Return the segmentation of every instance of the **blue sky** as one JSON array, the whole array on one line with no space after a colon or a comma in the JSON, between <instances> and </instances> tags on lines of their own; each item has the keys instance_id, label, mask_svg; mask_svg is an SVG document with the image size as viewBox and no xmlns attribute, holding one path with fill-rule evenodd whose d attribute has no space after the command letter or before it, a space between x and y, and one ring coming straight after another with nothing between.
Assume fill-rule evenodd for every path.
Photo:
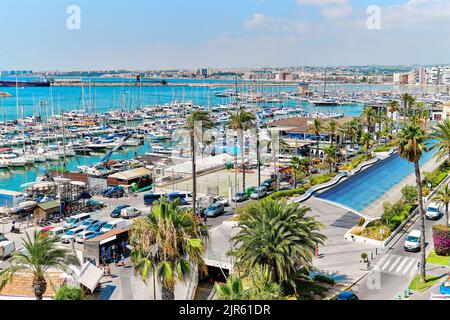
<instances>
[{"instance_id":1,"label":"blue sky","mask_svg":"<svg viewBox=\"0 0 450 320\"><path fill-rule=\"evenodd\" d=\"M0 69L67 70L119 69L153 69L215 67L250 67L273 66L384 64L386 65L450 63L450 0L196 0L70 0L0 0L0 25L3 31L0 47ZM66 10L69 5L78 5L81 11L81 30L67 30L66 23L68 16ZM369 30L366 25L368 17L366 10L369 5L380 6L380 30Z\"/></svg>"}]
</instances>

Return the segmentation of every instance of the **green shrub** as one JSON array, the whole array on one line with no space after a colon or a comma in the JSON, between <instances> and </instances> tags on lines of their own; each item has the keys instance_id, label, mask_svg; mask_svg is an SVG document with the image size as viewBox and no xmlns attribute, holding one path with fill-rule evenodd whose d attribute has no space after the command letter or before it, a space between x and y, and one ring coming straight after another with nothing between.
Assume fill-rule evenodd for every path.
<instances>
[{"instance_id":1,"label":"green shrub","mask_svg":"<svg viewBox=\"0 0 450 320\"><path fill-rule=\"evenodd\" d=\"M84 298L84 293L82 289L78 287L64 285L58 289L55 295L55 300L83 300Z\"/></svg>"},{"instance_id":2,"label":"green shrub","mask_svg":"<svg viewBox=\"0 0 450 320\"><path fill-rule=\"evenodd\" d=\"M392 146L386 145L388 146L380 146L375 148L374 151L375 152L386 152L390 151L391 147Z\"/></svg>"},{"instance_id":3,"label":"green shrub","mask_svg":"<svg viewBox=\"0 0 450 320\"><path fill-rule=\"evenodd\" d=\"M331 181L335 176L335 174L324 173L324 174L310 176L309 179L310 184L313 186L318 185Z\"/></svg>"},{"instance_id":4,"label":"green shrub","mask_svg":"<svg viewBox=\"0 0 450 320\"><path fill-rule=\"evenodd\" d=\"M403 198L407 203L412 204L416 203L416 202L418 198L418 193L415 186L410 185L406 185L401 191Z\"/></svg>"},{"instance_id":5,"label":"green shrub","mask_svg":"<svg viewBox=\"0 0 450 320\"><path fill-rule=\"evenodd\" d=\"M318 274L314 276L313 280L315 281L324 283L333 285L334 283L335 285L335 281L334 279L330 277L325 275Z\"/></svg>"}]
</instances>

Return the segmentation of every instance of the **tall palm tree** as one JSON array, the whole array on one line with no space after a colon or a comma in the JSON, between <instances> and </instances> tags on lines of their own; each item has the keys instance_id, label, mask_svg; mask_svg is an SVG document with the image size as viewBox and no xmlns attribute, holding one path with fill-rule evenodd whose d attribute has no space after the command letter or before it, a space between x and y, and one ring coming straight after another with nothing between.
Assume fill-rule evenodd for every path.
<instances>
[{"instance_id":1,"label":"tall palm tree","mask_svg":"<svg viewBox=\"0 0 450 320\"><path fill-rule=\"evenodd\" d=\"M376 114L375 110L371 107L365 107L363 111L363 112L362 116L365 121L367 125L368 131L370 134L372 131L372 125L374 121L377 114Z\"/></svg>"},{"instance_id":2,"label":"tall palm tree","mask_svg":"<svg viewBox=\"0 0 450 320\"><path fill-rule=\"evenodd\" d=\"M437 124L434 128L432 135L431 133L431 138L428 143L429 149L438 151L434 154L439 160L447 156L449 161L450 161L450 119L446 119L441 123Z\"/></svg>"},{"instance_id":3,"label":"tall palm tree","mask_svg":"<svg viewBox=\"0 0 450 320\"><path fill-rule=\"evenodd\" d=\"M312 217L305 217L311 210L296 203L289 204L284 200L276 200L266 199L248 210L247 214L241 217L239 224L239 231L232 240L237 248L229 254L235 256L237 265L244 270L251 270L258 265L267 265L274 281L282 286L293 285L292 281L298 269L302 267L308 270L311 265L315 252L316 245L322 244L326 237L320 233L321 224Z\"/></svg>"},{"instance_id":4,"label":"tall palm tree","mask_svg":"<svg viewBox=\"0 0 450 320\"><path fill-rule=\"evenodd\" d=\"M388 102L387 107L387 111L391 114L391 118L393 122L394 120L394 113L398 111L399 111L400 105L398 101L396 100L392 100Z\"/></svg>"},{"instance_id":5,"label":"tall palm tree","mask_svg":"<svg viewBox=\"0 0 450 320\"><path fill-rule=\"evenodd\" d=\"M432 201L434 201L445 206L445 224L448 228L450 226L449 221L449 214L450 194L450 187L446 183L437 193L432 199Z\"/></svg>"},{"instance_id":6,"label":"tall palm tree","mask_svg":"<svg viewBox=\"0 0 450 320\"><path fill-rule=\"evenodd\" d=\"M333 146L334 142L334 138L336 137L336 135L338 128L337 122L334 120L332 120L327 123L326 130L330 137L330 142Z\"/></svg>"},{"instance_id":7,"label":"tall palm tree","mask_svg":"<svg viewBox=\"0 0 450 320\"><path fill-rule=\"evenodd\" d=\"M395 100L392 100L388 102L387 107L387 111L392 114L397 111L398 111L399 107L399 102Z\"/></svg>"},{"instance_id":8,"label":"tall palm tree","mask_svg":"<svg viewBox=\"0 0 450 320\"><path fill-rule=\"evenodd\" d=\"M302 159L298 156L296 155L291 158L290 165L292 169L294 177L294 188L297 188L297 181L299 176L304 172L302 169Z\"/></svg>"},{"instance_id":9,"label":"tall palm tree","mask_svg":"<svg viewBox=\"0 0 450 320\"><path fill-rule=\"evenodd\" d=\"M332 145L325 148L324 152L325 156L325 162L328 163L329 167L329 172L331 175L333 166L338 160L337 151L336 147Z\"/></svg>"},{"instance_id":10,"label":"tall palm tree","mask_svg":"<svg viewBox=\"0 0 450 320\"><path fill-rule=\"evenodd\" d=\"M363 146L364 150L365 151L367 156L369 155L371 145L372 145L373 140L372 135L368 132L364 132L361 136L360 142Z\"/></svg>"},{"instance_id":11,"label":"tall palm tree","mask_svg":"<svg viewBox=\"0 0 450 320\"><path fill-rule=\"evenodd\" d=\"M311 127L309 129L308 127L308 132L314 133L314 134L316 137L316 143L317 141L316 148L316 157L319 158L320 158L319 153L319 146L321 137L320 136L322 132L323 128L323 125L319 118L315 118Z\"/></svg>"},{"instance_id":12,"label":"tall palm tree","mask_svg":"<svg viewBox=\"0 0 450 320\"><path fill-rule=\"evenodd\" d=\"M425 238L425 218L423 205L421 173L420 170L419 162L425 149L426 134L417 124L409 124L401 129L399 136L398 143L399 155L403 158L414 164L416 180L416 184L418 193L419 213L421 221L421 229L422 233L421 244L421 281L425 283L426 279Z\"/></svg>"},{"instance_id":13,"label":"tall palm tree","mask_svg":"<svg viewBox=\"0 0 450 320\"><path fill-rule=\"evenodd\" d=\"M248 300L249 298L248 290L244 289L243 283L242 279L236 276L232 275L233 276L228 277L226 284L216 284L215 289L219 300Z\"/></svg>"},{"instance_id":14,"label":"tall palm tree","mask_svg":"<svg viewBox=\"0 0 450 320\"><path fill-rule=\"evenodd\" d=\"M210 117L208 112L204 111L194 110L190 115L187 121L187 129L189 133L190 139L192 162L193 199L193 212L196 213L197 189L196 151L196 145L198 141L196 141L200 138L196 136L213 127L213 123ZM201 129L197 126L201 125ZM199 129L203 132L198 132Z\"/></svg>"},{"instance_id":15,"label":"tall palm tree","mask_svg":"<svg viewBox=\"0 0 450 320\"><path fill-rule=\"evenodd\" d=\"M179 201L171 202L164 198L153 207L151 214L146 217L135 220L130 228L130 242L133 247L131 255L135 271L140 274L144 280L148 279L150 272L154 272L155 277L161 285L162 300L174 300L174 291L177 281L186 281L191 273L191 265L197 265L200 271L207 272L203 259L206 249L206 244L209 238L207 226L203 225L197 216L179 206Z\"/></svg>"},{"instance_id":16,"label":"tall palm tree","mask_svg":"<svg viewBox=\"0 0 450 320\"><path fill-rule=\"evenodd\" d=\"M405 111L404 113L405 117L409 117L410 115L410 111L415 103L415 98L409 94L407 93L403 93L400 98L403 104L404 109Z\"/></svg>"},{"instance_id":17,"label":"tall palm tree","mask_svg":"<svg viewBox=\"0 0 450 320\"><path fill-rule=\"evenodd\" d=\"M240 143L242 167L243 183L243 191L245 192L246 187L245 170L246 172L245 159L245 151L244 136L244 132L251 128L255 127L256 116L252 113L244 110L241 110L237 112L230 115L229 128L236 131L238 135Z\"/></svg>"},{"instance_id":18,"label":"tall palm tree","mask_svg":"<svg viewBox=\"0 0 450 320\"><path fill-rule=\"evenodd\" d=\"M31 275L33 279L32 284L33 291L37 300L41 300L46 291L48 275L50 269L56 269L62 271L66 271L69 265L80 266L78 258L68 249L62 249L58 247L59 237L42 237L38 231L34 231L32 238L27 232L25 238L22 239L24 250L14 252L10 258L8 267L4 270L0 272L0 292L9 283L14 279L14 276L22 273Z\"/></svg>"}]
</instances>

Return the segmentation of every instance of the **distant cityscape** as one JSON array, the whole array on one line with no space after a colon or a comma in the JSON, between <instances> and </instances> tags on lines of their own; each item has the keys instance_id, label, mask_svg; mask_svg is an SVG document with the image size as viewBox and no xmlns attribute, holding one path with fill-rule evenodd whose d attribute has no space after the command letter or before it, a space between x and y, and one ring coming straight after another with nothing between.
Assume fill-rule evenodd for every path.
<instances>
[{"instance_id":1,"label":"distant cityscape","mask_svg":"<svg viewBox=\"0 0 450 320\"><path fill-rule=\"evenodd\" d=\"M114 78L132 78L138 76L142 78L212 79L225 80L268 81L305 82L323 82L325 79L330 82L341 83L359 83L382 84L414 85L429 86L445 86L450 85L450 65L440 65L436 66L398 66L394 67L376 66L354 66L332 67L306 67L267 68L249 69L240 68L232 69L223 69L203 68L187 70L149 70L141 71L119 70L81 71L43 71L21 70L0 71L0 77L29 76L66 77L91 77Z\"/></svg>"}]
</instances>

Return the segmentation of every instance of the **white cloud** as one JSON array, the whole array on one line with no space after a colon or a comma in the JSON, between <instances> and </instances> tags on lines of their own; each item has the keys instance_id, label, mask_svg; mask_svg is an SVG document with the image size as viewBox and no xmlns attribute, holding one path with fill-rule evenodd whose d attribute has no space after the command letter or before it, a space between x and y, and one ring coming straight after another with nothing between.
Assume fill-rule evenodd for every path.
<instances>
[{"instance_id":1,"label":"white cloud","mask_svg":"<svg viewBox=\"0 0 450 320\"><path fill-rule=\"evenodd\" d=\"M343 4L345 5L337 6L325 7L321 9L320 14L325 17L331 19L339 18L347 16L353 12L353 7L347 4Z\"/></svg>"},{"instance_id":2,"label":"white cloud","mask_svg":"<svg viewBox=\"0 0 450 320\"><path fill-rule=\"evenodd\" d=\"M341 18L347 16L353 12L353 7L350 5L349 0L297 0L297 4L302 5L309 5L316 6L321 8L319 12L322 16L328 19L332 19Z\"/></svg>"},{"instance_id":3,"label":"white cloud","mask_svg":"<svg viewBox=\"0 0 450 320\"><path fill-rule=\"evenodd\" d=\"M275 17L270 17L260 13L255 13L244 22L244 27L249 30L257 30L274 33L285 33L302 34L306 33L307 29L306 23L285 18Z\"/></svg>"},{"instance_id":4,"label":"white cloud","mask_svg":"<svg viewBox=\"0 0 450 320\"><path fill-rule=\"evenodd\" d=\"M330 5L343 4L347 4L348 0L297 0L297 3L301 5Z\"/></svg>"}]
</instances>

